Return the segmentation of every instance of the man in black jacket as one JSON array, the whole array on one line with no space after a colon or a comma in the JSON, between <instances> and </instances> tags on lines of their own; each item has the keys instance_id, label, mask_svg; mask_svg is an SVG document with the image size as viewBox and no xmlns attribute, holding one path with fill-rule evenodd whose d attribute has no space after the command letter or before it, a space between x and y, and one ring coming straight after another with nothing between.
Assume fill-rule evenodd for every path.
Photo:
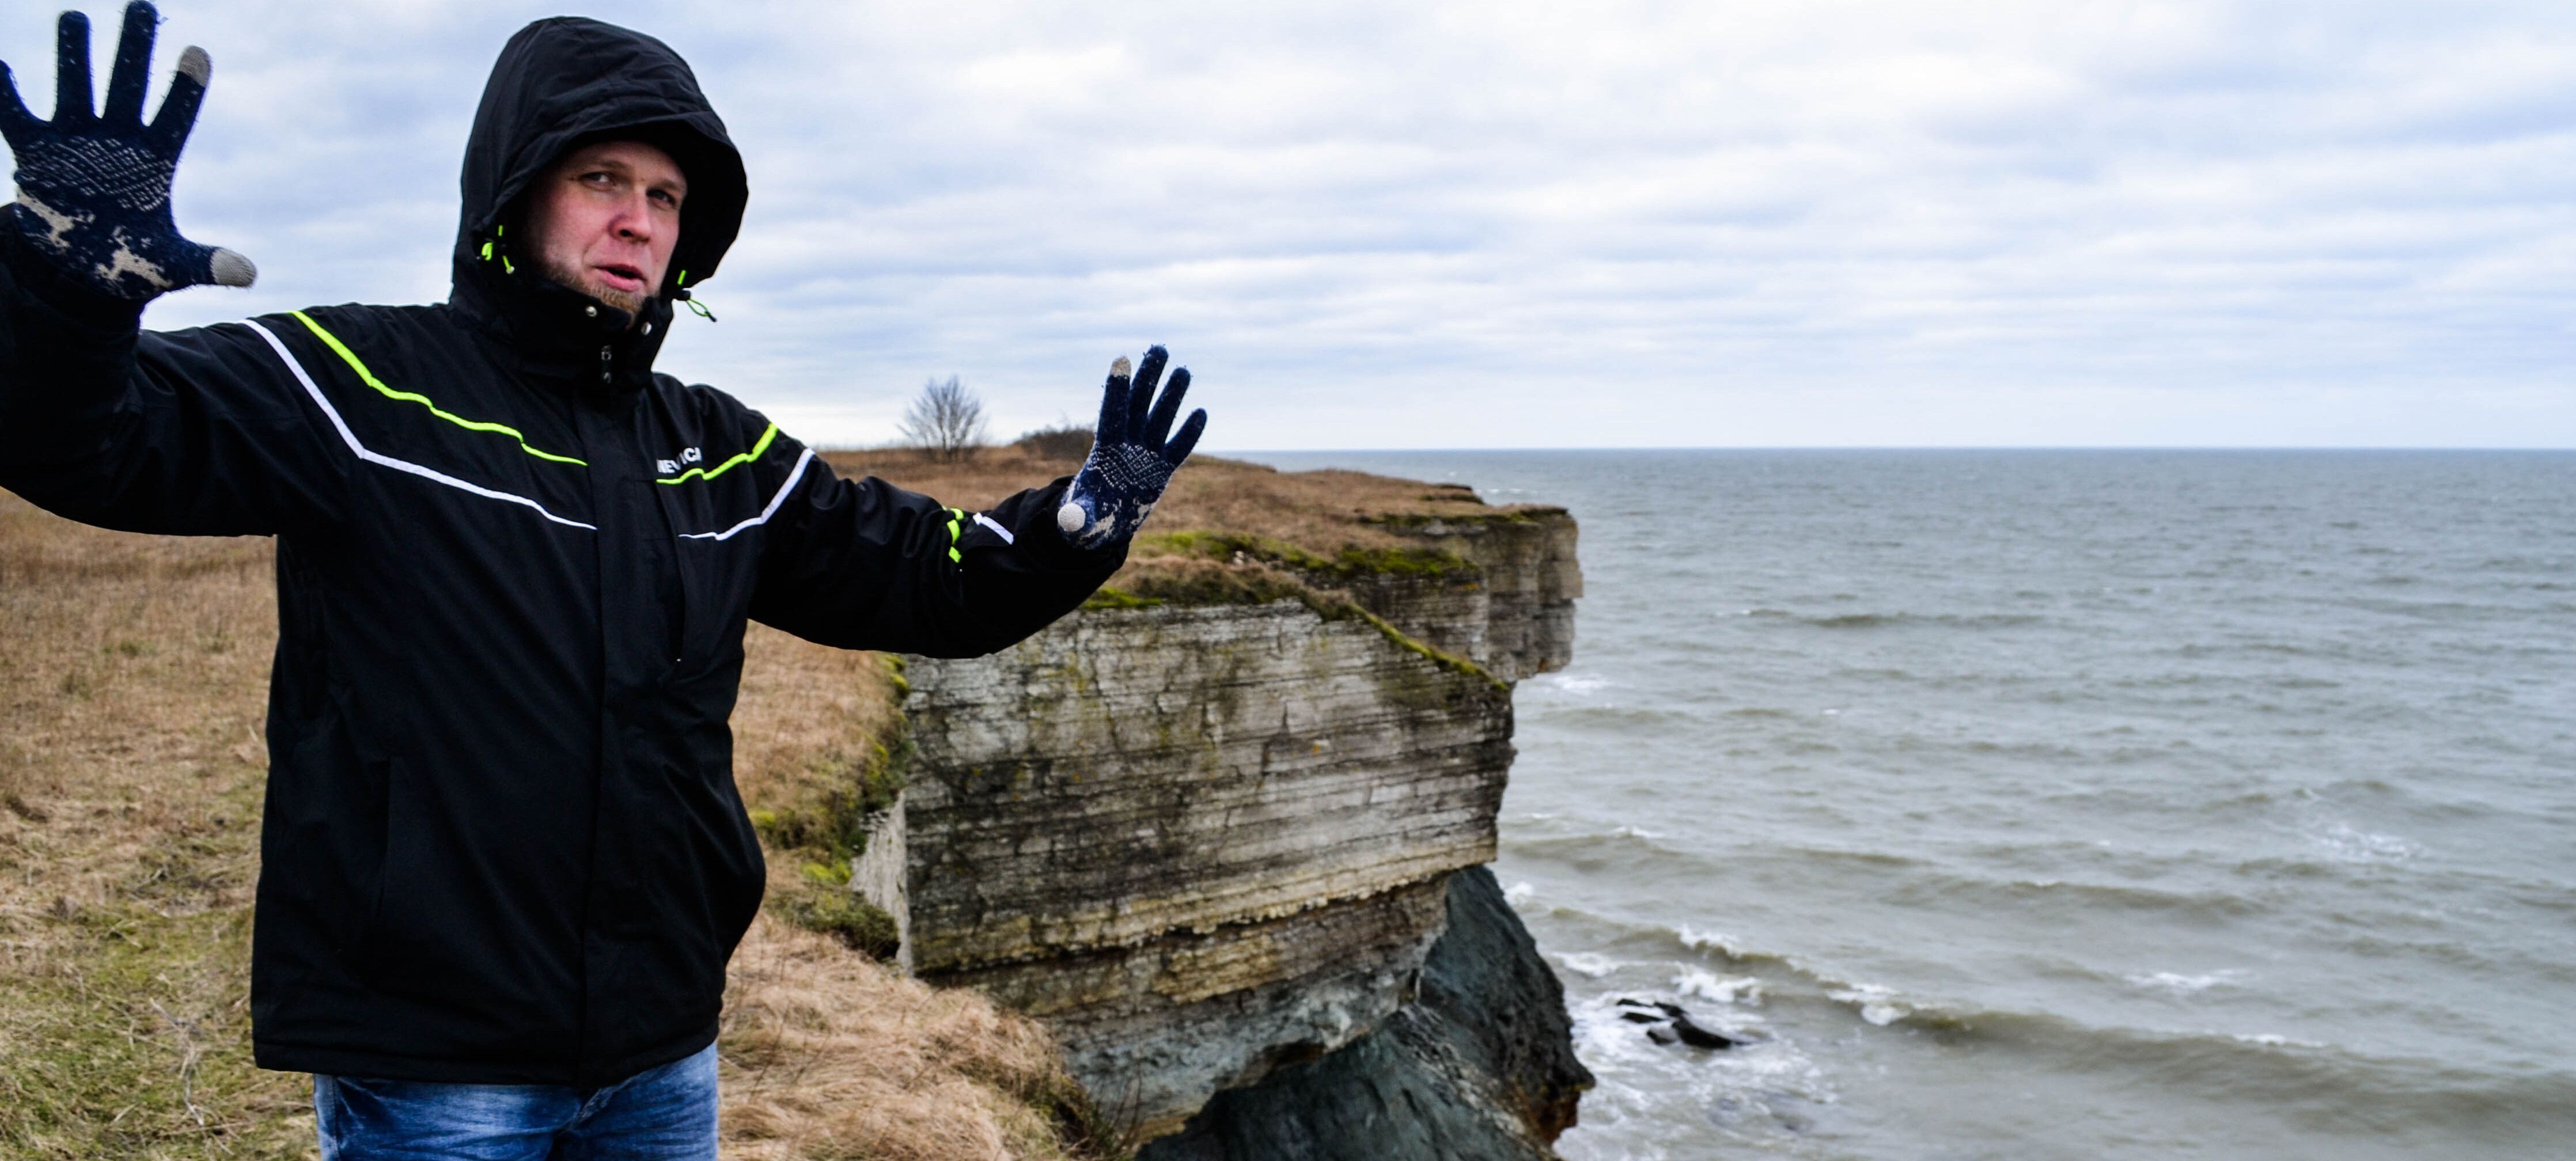
<instances>
[{"instance_id":1,"label":"man in black jacket","mask_svg":"<svg viewBox=\"0 0 2576 1161\"><path fill-rule=\"evenodd\" d=\"M761 900L763 861L732 782L730 728L747 618L833 645L962 657L1004 648L1077 606L1124 561L1125 545L1204 426L1197 412L1170 437L1188 372L1154 400L1163 352L1111 374L1092 456L1078 475L969 514L873 480L849 481L731 396L651 372L679 300L714 274L740 223L747 191L739 157L684 61L656 39L589 20L540 20L510 39L488 83L467 145L450 301L425 307L329 306L165 335L138 330L149 297L193 284L249 284L249 261L181 238L167 208L170 178L210 71L204 52L188 48L156 120L141 119L155 13L130 6L103 113L91 113L86 21L64 14L55 117L35 119L8 82L0 107L20 193L0 234L0 483L56 513L104 527L158 533L276 536L280 609L251 995L259 1064L313 1073L327 1156L714 1156L713 1044L727 960Z\"/></svg>"}]
</instances>

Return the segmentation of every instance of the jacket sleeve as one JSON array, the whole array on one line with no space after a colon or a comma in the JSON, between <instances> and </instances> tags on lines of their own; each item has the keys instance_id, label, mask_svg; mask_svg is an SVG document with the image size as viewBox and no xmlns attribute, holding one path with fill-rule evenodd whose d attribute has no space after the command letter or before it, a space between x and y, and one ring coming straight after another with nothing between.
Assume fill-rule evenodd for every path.
<instances>
[{"instance_id":1,"label":"jacket sleeve","mask_svg":"<svg viewBox=\"0 0 2576 1161\"><path fill-rule=\"evenodd\" d=\"M1000 650L1036 632L1079 606L1125 562L1124 545L1090 552L1070 546L1057 528L1055 515L1066 480L1022 492L983 512L955 510L872 477L855 481L838 477L818 455L794 448L795 476L782 492L769 525L751 611L754 619L819 643L945 657L977 656Z\"/></svg>"},{"instance_id":2,"label":"jacket sleeve","mask_svg":"<svg viewBox=\"0 0 2576 1161\"><path fill-rule=\"evenodd\" d=\"M0 224L0 485L61 516L118 530L173 534L270 534L330 524L342 509L353 455L325 429L319 410L252 329L235 324L162 334L140 331L141 304L107 297L63 278L26 247L15 228Z\"/></svg>"}]
</instances>

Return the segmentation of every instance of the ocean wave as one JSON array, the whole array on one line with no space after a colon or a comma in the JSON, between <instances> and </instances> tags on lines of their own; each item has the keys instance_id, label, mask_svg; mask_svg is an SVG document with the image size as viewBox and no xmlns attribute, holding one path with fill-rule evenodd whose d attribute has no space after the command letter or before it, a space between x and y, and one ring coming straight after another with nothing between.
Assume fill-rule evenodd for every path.
<instances>
[{"instance_id":1,"label":"ocean wave","mask_svg":"<svg viewBox=\"0 0 2576 1161\"><path fill-rule=\"evenodd\" d=\"M1901 999L1893 989L1878 984L1860 983L1827 991L1828 998L1855 1007L1864 1021L1877 1026L1887 1026L1912 1014L1917 1010Z\"/></svg>"},{"instance_id":2,"label":"ocean wave","mask_svg":"<svg viewBox=\"0 0 2576 1161\"><path fill-rule=\"evenodd\" d=\"M1663 929L1686 949L1714 951L1731 959L1749 958L1736 950L1737 940L1724 932L1696 930L1686 923L1673 928Z\"/></svg>"},{"instance_id":3,"label":"ocean wave","mask_svg":"<svg viewBox=\"0 0 2576 1161\"><path fill-rule=\"evenodd\" d=\"M1834 630L1865 630L1887 628L1920 627L1982 631L2025 627L2042 623L2047 619L2037 614L1922 614L1899 612L1864 612L1856 613L1806 616L1787 614L1785 619L1806 627Z\"/></svg>"},{"instance_id":4,"label":"ocean wave","mask_svg":"<svg viewBox=\"0 0 2576 1161\"><path fill-rule=\"evenodd\" d=\"M2240 918L2270 913L2271 902L2227 891L2187 890L2046 878L2005 880L1937 872L1896 887L1888 897L1897 903L1958 903L1974 908L2006 906L2024 909L2062 904L2072 914L2098 918L2106 912L2139 912L2182 915L2193 919Z\"/></svg>"},{"instance_id":5,"label":"ocean wave","mask_svg":"<svg viewBox=\"0 0 2576 1161\"><path fill-rule=\"evenodd\" d=\"M1722 977L1703 968L1685 966L1672 980L1671 987L1676 996L1704 998L1724 1004L1759 1006L1763 998L1764 983L1760 977L1751 975Z\"/></svg>"},{"instance_id":6,"label":"ocean wave","mask_svg":"<svg viewBox=\"0 0 2576 1161\"><path fill-rule=\"evenodd\" d=\"M2148 1076L2194 1100L2256 1104L2324 1131L2406 1133L2431 1125L2537 1134L2552 1126L2576 1133L2576 1073L2562 1069L2523 1074L2467 1067L2430 1059L2371 1053L2266 1029L2155 1029L2087 1024L2059 1015L1972 1009L1919 1008L1893 1022L1939 1030L1954 1050L2008 1052L2037 1058L2040 1068L2131 1077Z\"/></svg>"},{"instance_id":7,"label":"ocean wave","mask_svg":"<svg viewBox=\"0 0 2576 1161\"><path fill-rule=\"evenodd\" d=\"M1616 972L1624 965L1619 961L1598 953L1566 952L1554 954L1554 958L1566 969L1594 979L1604 978Z\"/></svg>"},{"instance_id":8,"label":"ocean wave","mask_svg":"<svg viewBox=\"0 0 2576 1161\"><path fill-rule=\"evenodd\" d=\"M1611 678L1597 674L1560 672L1540 675L1529 680L1529 684L1541 688L1549 688L1568 693L1581 694L1594 692L1618 685Z\"/></svg>"},{"instance_id":9,"label":"ocean wave","mask_svg":"<svg viewBox=\"0 0 2576 1161\"><path fill-rule=\"evenodd\" d=\"M2338 1118L2362 1117L2395 1132L2427 1124L2461 1125L2473 1117L2521 1122L2499 1132L2540 1133L2550 1121L2576 1133L2576 1072L2512 1073L2426 1058L2366 1052L2275 1027L2159 1028L2090 1023L2055 1013L2002 1009L1946 997L1922 995L1747 945L1732 934L1683 925L1656 928L1621 924L1644 935L1651 931L1688 953L1719 956L1721 963L1673 963L1669 996L1715 1001L1710 1019L1759 1023L1791 1050L1801 1041L1798 1013L1820 1003L1840 1007L1869 1027L1935 1033L1949 1050L1996 1052L2036 1059L2013 1067L2117 1077L2125 1084L2148 1075L2198 1101L2252 1101L2336 1131ZM2206 972L2144 972L2123 977L2084 973L2181 996L2235 986L2247 977L2242 968ZM1584 966L1612 968L1595 979L1651 964L1602 960ZM1602 996L1639 995L1640 980L1622 980ZM1766 1022L1755 1011L1779 1008Z\"/></svg>"},{"instance_id":10,"label":"ocean wave","mask_svg":"<svg viewBox=\"0 0 2576 1161\"><path fill-rule=\"evenodd\" d=\"M2321 830L2310 831L2304 836L2338 861L2358 863L2398 861L2416 858L2422 851L2421 845L2400 836L2363 831L2346 822L2337 821Z\"/></svg>"},{"instance_id":11,"label":"ocean wave","mask_svg":"<svg viewBox=\"0 0 2576 1161\"><path fill-rule=\"evenodd\" d=\"M1586 704L1554 705L1539 703L1523 707L1520 711L1525 719L1558 728L1612 731L1630 737L1637 731L1696 724L1696 715L1669 710L1632 708L1613 705Z\"/></svg>"},{"instance_id":12,"label":"ocean wave","mask_svg":"<svg viewBox=\"0 0 2576 1161\"><path fill-rule=\"evenodd\" d=\"M1731 1142L1764 1155L1814 1128L1817 1116L1839 1100L1826 1074L1795 1042L1768 1033L1759 1015L1730 1006L1691 1009L1693 1022L1745 1042L1723 1052L1654 1043L1626 1014L1622 1001L1640 993L1615 989L1567 996L1578 1056L1595 1075L1596 1086L1583 1100L1581 1125L1556 1142L1557 1152L1572 1161L1704 1156L1710 1146ZM1676 1128L1687 1123L1694 1130L1681 1152L1672 1152Z\"/></svg>"},{"instance_id":13,"label":"ocean wave","mask_svg":"<svg viewBox=\"0 0 2576 1161\"><path fill-rule=\"evenodd\" d=\"M2222 969L2214 972L2196 975L2165 972L2123 976L2124 981L2138 987L2162 991L2177 996L2195 995L2221 985L2230 984L2245 973L2236 969Z\"/></svg>"}]
</instances>

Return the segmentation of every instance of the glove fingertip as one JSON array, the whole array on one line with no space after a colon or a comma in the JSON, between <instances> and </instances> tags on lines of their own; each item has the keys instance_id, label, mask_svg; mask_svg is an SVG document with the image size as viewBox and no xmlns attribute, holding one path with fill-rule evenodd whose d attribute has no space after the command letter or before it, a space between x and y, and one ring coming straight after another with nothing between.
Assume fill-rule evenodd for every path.
<instances>
[{"instance_id":1,"label":"glove fingertip","mask_svg":"<svg viewBox=\"0 0 2576 1161\"><path fill-rule=\"evenodd\" d=\"M1128 399L1127 431L1131 437L1159 437L1150 427L1150 416L1158 387L1161 383L1168 354L1164 347L1156 343L1147 349L1135 375L1133 389Z\"/></svg>"},{"instance_id":2,"label":"glove fingertip","mask_svg":"<svg viewBox=\"0 0 2576 1161\"><path fill-rule=\"evenodd\" d=\"M1177 368L1172 373L1146 419L1143 433L1144 439L1159 445L1171 434L1174 421L1185 398L1191 381L1187 368Z\"/></svg>"},{"instance_id":3,"label":"glove fingertip","mask_svg":"<svg viewBox=\"0 0 2576 1161\"><path fill-rule=\"evenodd\" d=\"M139 123L145 92L149 79L149 67L158 24L158 11L146 0L135 0L127 6L111 70L106 102L101 112L103 119L111 123Z\"/></svg>"},{"instance_id":4,"label":"glove fingertip","mask_svg":"<svg viewBox=\"0 0 2576 1161\"><path fill-rule=\"evenodd\" d=\"M191 46L184 51L161 106L148 130L149 136L175 156L182 148L191 132L207 88L211 72L211 59L201 48Z\"/></svg>"},{"instance_id":5,"label":"glove fingertip","mask_svg":"<svg viewBox=\"0 0 2576 1161\"><path fill-rule=\"evenodd\" d=\"M255 265L244 255L226 248L216 248L209 259L210 274L214 284L233 287L249 287L255 282L257 271Z\"/></svg>"},{"instance_id":6,"label":"glove fingertip","mask_svg":"<svg viewBox=\"0 0 2576 1161\"><path fill-rule=\"evenodd\" d=\"M1115 368L1105 382L1101 410L1095 430L1095 443L1102 444L1118 442L1126 436L1127 400L1130 389L1130 378Z\"/></svg>"},{"instance_id":7,"label":"glove fingertip","mask_svg":"<svg viewBox=\"0 0 2576 1161\"><path fill-rule=\"evenodd\" d=\"M1164 459L1176 468L1193 452L1203 433L1206 424L1207 414L1203 408L1193 410L1164 450Z\"/></svg>"},{"instance_id":8,"label":"glove fingertip","mask_svg":"<svg viewBox=\"0 0 2576 1161\"><path fill-rule=\"evenodd\" d=\"M57 126L83 124L94 118L94 86L90 58L90 23L86 15L77 11L66 11L59 18L57 28L57 78L54 122Z\"/></svg>"}]
</instances>

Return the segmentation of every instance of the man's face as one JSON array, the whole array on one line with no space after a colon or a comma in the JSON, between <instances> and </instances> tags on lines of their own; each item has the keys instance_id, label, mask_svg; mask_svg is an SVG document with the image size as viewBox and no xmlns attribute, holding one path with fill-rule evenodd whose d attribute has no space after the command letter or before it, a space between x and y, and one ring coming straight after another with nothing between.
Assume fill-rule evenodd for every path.
<instances>
[{"instance_id":1,"label":"man's face","mask_svg":"<svg viewBox=\"0 0 2576 1161\"><path fill-rule=\"evenodd\" d=\"M641 142L609 140L571 151L538 180L531 192L529 226L540 272L554 281L633 314L660 288L678 238L686 181L678 165L664 151Z\"/></svg>"}]
</instances>

